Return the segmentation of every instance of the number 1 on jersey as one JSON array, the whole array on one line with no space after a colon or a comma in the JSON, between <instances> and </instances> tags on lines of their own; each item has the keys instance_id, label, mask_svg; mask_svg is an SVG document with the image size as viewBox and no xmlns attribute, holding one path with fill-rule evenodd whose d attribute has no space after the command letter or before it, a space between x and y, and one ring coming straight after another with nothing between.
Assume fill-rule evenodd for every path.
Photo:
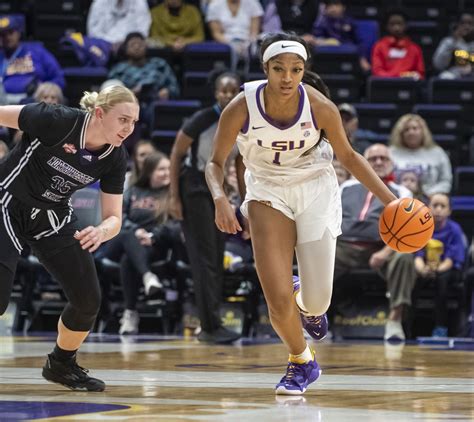
<instances>
[{"instance_id":1,"label":"number 1 on jersey","mask_svg":"<svg viewBox=\"0 0 474 422\"><path fill-rule=\"evenodd\" d=\"M280 157L280 152L276 152L274 158L272 162L277 165L281 165L281 162L279 161Z\"/></svg>"}]
</instances>

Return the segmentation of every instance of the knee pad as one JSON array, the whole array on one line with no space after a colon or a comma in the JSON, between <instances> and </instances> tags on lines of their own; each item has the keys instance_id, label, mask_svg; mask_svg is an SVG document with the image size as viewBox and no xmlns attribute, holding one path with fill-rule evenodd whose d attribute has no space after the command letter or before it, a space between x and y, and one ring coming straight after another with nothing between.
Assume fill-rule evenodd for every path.
<instances>
[{"instance_id":1,"label":"knee pad","mask_svg":"<svg viewBox=\"0 0 474 422\"><path fill-rule=\"evenodd\" d=\"M92 259L90 260L84 260L80 265L82 266L81 271L68 271L66 276L63 271L62 280L62 284L65 292L68 299L68 303L65 308L62 315L62 319L66 327L74 331L89 331L93 326L101 305L101 290L94 263Z\"/></svg>"},{"instance_id":2,"label":"knee pad","mask_svg":"<svg viewBox=\"0 0 474 422\"><path fill-rule=\"evenodd\" d=\"M63 312L61 318L65 326L72 331L89 331L93 326L101 305L101 299L100 288L95 292L88 292L79 300L70 299Z\"/></svg>"}]
</instances>

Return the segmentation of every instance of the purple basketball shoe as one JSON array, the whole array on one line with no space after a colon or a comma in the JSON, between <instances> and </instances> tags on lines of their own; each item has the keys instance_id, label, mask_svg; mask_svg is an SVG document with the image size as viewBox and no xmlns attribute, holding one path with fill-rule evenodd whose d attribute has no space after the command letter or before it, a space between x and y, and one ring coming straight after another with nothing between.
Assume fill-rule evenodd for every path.
<instances>
[{"instance_id":1,"label":"purple basketball shoe","mask_svg":"<svg viewBox=\"0 0 474 422\"><path fill-rule=\"evenodd\" d=\"M300 311L301 318L303 326L307 332L313 339L317 340L321 340L325 338L328 332L328 321L326 313L320 316L309 315L298 308ZM293 292L295 296L299 292L300 288L299 276L293 276Z\"/></svg>"},{"instance_id":2,"label":"purple basketball shoe","mask_svg":"<svg viewBox=\"0 0 474 422\"><path fill-rule=\"evenodd\" d=\"M309 384L317 380L322 372L314 356L314 351L312 351L313 356L313 360L301 364L292 362L288 362L286 373L276 386L275 391L276 394L289 395L300 395L305 392Z\"/></svg>"}]
</instances>

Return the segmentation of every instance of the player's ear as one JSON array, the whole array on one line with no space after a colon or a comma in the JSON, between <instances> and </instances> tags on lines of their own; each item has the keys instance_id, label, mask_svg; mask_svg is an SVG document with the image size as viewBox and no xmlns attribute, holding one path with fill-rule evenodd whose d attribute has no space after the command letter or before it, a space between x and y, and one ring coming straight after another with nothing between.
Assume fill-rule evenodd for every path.
<instances>
[{"instance_id":1,"label":"player's ear","mask_svg":"<svg viewBox=\"0 0 474 422\"><path fill-rule=\"evenodd\" d=\"M102 108L100 107L95 107L94 114L95 112L95 117L99 119L102 119L104 115L104 112Z\"/></svg>"},{"instance_id":2,"label":"player's ear","mask_svg":"<svg viewBox=\"0 0 474 422\"><path fill-rule=\"evenodd\" d=\"M268 60L267 62L263 64L263 70L266 76L268 76L268 65L269 67Z\"/></svg>"}]
</instances>

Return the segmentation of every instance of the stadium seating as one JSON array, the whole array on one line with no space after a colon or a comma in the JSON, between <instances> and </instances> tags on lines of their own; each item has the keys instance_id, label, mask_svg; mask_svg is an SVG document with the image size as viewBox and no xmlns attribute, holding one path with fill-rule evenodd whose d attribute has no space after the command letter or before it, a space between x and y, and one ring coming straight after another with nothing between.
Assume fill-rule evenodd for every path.
<instances>
[{"instance_id":1,"label":"stadium seating","mask_svg":"<svg viewBox=\"0 0 474 422\"><path fill-rule=\"evenodd\" d=\"M434 77L429 81L429 98L432 103L472 105L474 104L474 78L451 80Z\"/></svg>"},{"instance_id":2,"label":"stadium seating","mask_svg":"<svg viewBox=\"0 0 474 422\"><path fill-rule=\"evenodd\" d=\"M456 195L474 195L474 166L460 166L454 169L454 180L453 193Z\"/></svg>"},{"instance_id":3,"label":"stadium seating","mask_svg":"<svg viewBox=\"0 0 474 422\"><path fill-rule=\"evenodd\" d=\"M415 43L419 44L422 49L426 71L431 71L432 67L432 57L444 32L440 30L438 23L433 21L413 21L409 20L407 31L410 37Z\"/></svg>"},{"instance_id":4,"label":"stadium seating","mask_svg":"<svg viewBox=\"0 0 474 422\"><path fill-rule=\"evenodd\" d=\"M451 203L452 213L451 217L454 221L458 222L461 226L468 239L472 239L474 234L474 196L451 196Z\"/></svg>"},{"instance_id":5,"label":"stadium seating","mask_svg":"<svg viewBox=\"0 0 474 422\"><path fill-rule=\"evenodd\" d=\"M377 133L385 133L390 132L394 124L400 115L397 105L392 103L380 103L376 104L368 103L355 103L353 104L356 109L358 114L359 126L364 129L371 130Z\"/></svg>"},{"instance_id":6,"label":"stadium seating","mask_svg":"<svg viewBox=\"0 0 474 422\"><path fill-rule=\"evenodd\" d=\"M177 130L153 130L151 133L151 139L156 148L166 154L170 155L172 147L174 143L177 134Z\"/></svg>"},{"instance_id":7,"label":"stadium seating","mask_svg":"<svg viewBox=\"0 0 474 422\"><path fill-rule=\"evenodd\" d=\"M455 104L418 104L413 107L413 113L418 114L425 119L430 129L433 134L460 134L464 133L463 121L459 118L462 113L462 106Z\"/></svg>"},{"instance_id":8,"label":"stadium seating","mask_svg":"<svg viewBox=\"0 0 474 422\"><path fill-rule=\"evenodd\" d=\"M94 67L72 67L64 69L64 74L66 81L66 86L64 92L65 97L69 100L69 105L75 107L79 106L79 100L82 98L84 91L88 91L99 88L102 83L107 79L108 70L106 68Z\"/></svg>"},{"instance_id":9,"label":"stadium seating","mask_svg":"<svg viewBox=\"0 0 474 422\"><path fill-rule=\"evenodd\" d=\"M424 81L420 81L409 78L391 78L369 77L367 85L367 96L369 102L378 103L386 103L387 101L398 104L398 106L402 113L408 112L414 104L422 100L422 89L424 85Z\"/></svg>"},{"instance_id":10,"label":"stadium seating","mask_svg":"<svg viewBox=\"0 0 474 422\"><path fill-rule=\"evenodd\" d=\"M357 47L352 45L342 45L340 46L323 46L315 48L313 52L313 59L312 66L313 70L320 74L347 74L356 75L360 73L359 58L359 52Z\"/></svg>"},{"instance_id":11,"label":"stadium seating","mask_svg":"<svg viewBox=\"0 0 474 422\"><path fill-rule=\"evenodd\" d=\"M185 48L183 54L183 67L186 71L209 72L216 68L231 68L231 49L228 45L211 41L207 41L200 43L188 44Z\"/></svg>"},{"instance_id":12,"label":"stadium seating","mask_svg":"<svg viewBox=\"0 0 474 422\"><path fill-rule=\"evenodd\" d=\"M176 131L180 129L183 123L185 118L190 116L201 108L203 104L198 100L168 100L164 101L157 101L152 104L152 114L151 129L152 131L159 130L172 130Z\"/></svg>"},{"instance_id":13,"label":"stadium seating","mask_svg":"<svg viewBox=\"0 0 474 422\"><path fill-rule=\"evenodd\" d=\"M182 97L186 99L196 99L200 101L204 104L208 105L214 102L214 91L213 87L209 83L209 76L208 72L191 72L187 71L183 74L182 89Z\"/></svg>"},{"instance_id":14,"label":"stadium seating","mask_svg":"<svg viewBox=\"0 0 474 422\"><path fill-rule=\"evenodd\" d=\"M353 76L349 74L347 75L342 75L333 74L329 75L320 75L330 90L332 100L337 103L346 102L350 103L356 101L360 98L360 94L361 86L359 78Z\"/></svg>"},{"instance_id":15,"label":"stadium seating","mask_svg":"<svg viewBox=\"0 0 474 422\"><path fill-rule=\"evenodd\" d=\"M0 0L0 14L6 14L17 13L22 11L21 2L17 0Z\"/></svg>"},{"instance_id":16,"label":"stadium seating","mask_svg":"<svg viewBox=\"0 0 474 422\"><path fill-rule=\"evenodd\" d=\"M347 11L350 16L356 19L380 19L383 14L383 9L384 3L380 0L352 0L349 2L347 2Z\"/></svg>"}]
</instances>

